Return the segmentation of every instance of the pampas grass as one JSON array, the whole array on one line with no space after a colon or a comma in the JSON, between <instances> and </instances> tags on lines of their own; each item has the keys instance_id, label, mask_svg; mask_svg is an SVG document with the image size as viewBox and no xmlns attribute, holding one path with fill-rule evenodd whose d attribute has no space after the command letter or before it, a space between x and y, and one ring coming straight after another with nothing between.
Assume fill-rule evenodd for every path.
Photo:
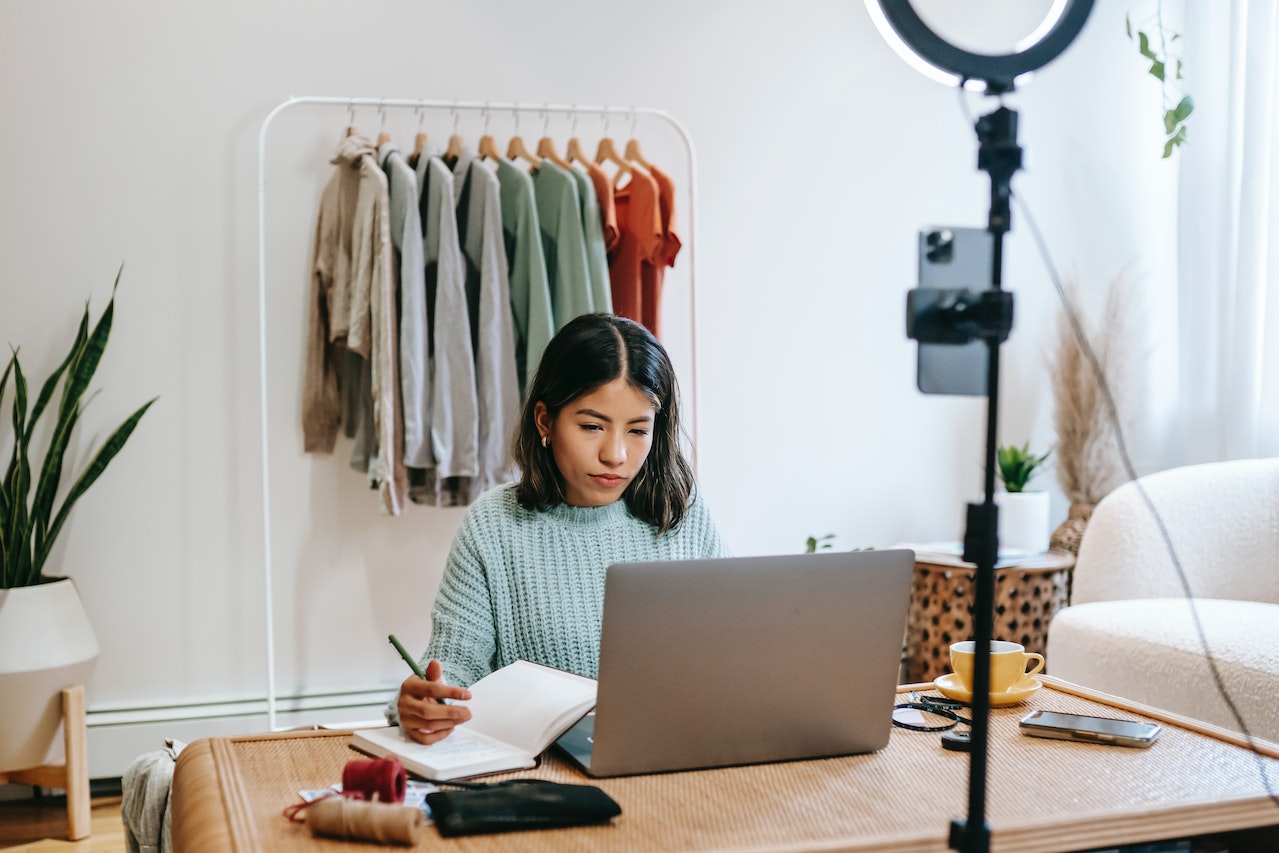
<instances>
[{"instance_id":1,"label":"pampas grass","mask_svg":"<svg viewBox=\"0 0 1279 853\"><path fill-rule=\"evenodd\" d=\"M1064 494L1072 505L1094 505L1126 479L1116 436L1102 388L1063 308L1058 314L1055 346L1051 365L1057 437L1055 471ZM1108 384L1117 407L1133 397L1128 386L1132 383L1132 331L1133 295L1125 269L1109 282L1103 312L1093 322L1083 309L1078 282L1070 279L1063 284ZM1125 412L1117 412L1126 429Z\"/></svg>"}]
</instances>

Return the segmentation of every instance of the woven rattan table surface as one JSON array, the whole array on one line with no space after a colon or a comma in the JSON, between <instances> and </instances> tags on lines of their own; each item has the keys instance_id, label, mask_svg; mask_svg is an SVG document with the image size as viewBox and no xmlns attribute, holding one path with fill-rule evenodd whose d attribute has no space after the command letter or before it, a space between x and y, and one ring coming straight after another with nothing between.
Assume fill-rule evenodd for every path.
<instances>
[{"instance_id":1,"label":"woven rattan table surface","mask_svg":"<svg viewBox=\"0 0 1279 853\"><path fill-rule=\"evenodd\" d=\"M1114 699L1046 679L1047 686L1021 705L992 710L988 810L993 850L1059 851L1082 850L1107 844L1279 824L1279 807L1267 797L1261 774L1268 771L1272 786L1279 786L1279 761L1192 729L1149 709L1111 704ZM587 779L550 752L537 769L519 775L599 785L622 806L623 814L604 826L443 839L430 829L416 849L472 851L602 851L819 850L944 851L950 819L965 815L969 761L965 754L941 750L938 736L894 728L888 748L869 755L702 771L596 780ZM345 762L354 757L344 732L227 737L194 742L181 756L174 784L175 850L369 850L368 845L310 838L305 827L287 822L280 813L304 789L325 787L339 780ZM1024 737L1018 732L1017 720L1033 708L1166 722L1160 740L1148 751Z\"/></svg>"}]
</instances>

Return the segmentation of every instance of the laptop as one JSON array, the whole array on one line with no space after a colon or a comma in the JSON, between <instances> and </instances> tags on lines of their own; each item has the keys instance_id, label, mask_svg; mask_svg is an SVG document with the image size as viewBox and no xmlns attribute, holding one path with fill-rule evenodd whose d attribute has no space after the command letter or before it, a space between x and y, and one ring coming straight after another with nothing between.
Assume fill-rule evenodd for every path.
<instances>
[{"instance_id":1,"label":"laptop","mask_svg":"<svg viewBox=\"0 0 1279 853\"><path fill-rule=\"evenodd\" d=\"M914 555L911 550L893 550L615 564L606 569L596 709L558 739L557 746L590 776L601 777L718 767L872 752L887 746L913 575Z\"/></svg>"}]
</instances>

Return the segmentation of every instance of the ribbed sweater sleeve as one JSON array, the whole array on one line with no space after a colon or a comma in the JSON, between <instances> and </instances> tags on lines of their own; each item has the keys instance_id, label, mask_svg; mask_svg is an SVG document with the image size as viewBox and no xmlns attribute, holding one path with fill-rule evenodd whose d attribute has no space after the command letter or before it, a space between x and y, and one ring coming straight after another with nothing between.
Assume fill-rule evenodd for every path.
<instances>
[{"instance_id":1,"label":"ribbed sweater sleeve","mask_svg":"<svg viewBox=\"0 0 1279 853\"><path fill-rule=\"evenodd\" d=\"M623 501L595 509L560 505L544 511L526 510L518 504L513 484L486 492L470 506L452 546L432 612L432 635L421 665L440 659L447 683L466 687L490 672L522 658L596 679L598 675L599 643L606 567L616 562L670 560L728 556L728 550L703 500L695 497L681 524L664 534L631 515ZM394 722L394 698L388 711Z\"/></svg>"},{"instance_id":2,"label":"ribbed sweater sleeve","mask_svg":"<svg viewBox=\"0 0 1279 853\"><path fill-rule=\"evenodd\" d=\"M432 639L422 662L423 666L433 658L440 659L443 665L445 682L457 685L470 685L489 670L496 653L496 633L493 621L492 596L489 586L482 544L484 537L484 519L469 511L454 541L432 612Z\"/></svg>"}]
</instances>

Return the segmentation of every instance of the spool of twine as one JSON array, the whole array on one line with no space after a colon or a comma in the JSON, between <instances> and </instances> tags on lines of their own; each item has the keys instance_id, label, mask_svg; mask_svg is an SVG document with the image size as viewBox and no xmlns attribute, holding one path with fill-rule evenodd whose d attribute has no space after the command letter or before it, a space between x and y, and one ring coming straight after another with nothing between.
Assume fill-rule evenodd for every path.
<instances>
[{"instance_id":1,"label":"spool of twine","mask_svg":"<svg viewBox=\"0 0 1279 853\"><path fill-rule=\"evenodd\" d=\"M399 760L383 758L372 759L354 759L347 762L343 771L342 784L344 797L365 800L375 800L387 803L401 803L405 800L407 773Z\"/></svg>"},{"instance_id":2,"label":"spool of twine","mask_svg":"<svg viewBox=\"0 0 1279 853\"><path fill-rule=\"evenodd\" d=\"M312 834L342 839L398 844L412 846L420 840L425 824L424 814L418 809L392 804L333 796L312 803L306 810L305 821Z\"/></svg>"}]
</instances>

